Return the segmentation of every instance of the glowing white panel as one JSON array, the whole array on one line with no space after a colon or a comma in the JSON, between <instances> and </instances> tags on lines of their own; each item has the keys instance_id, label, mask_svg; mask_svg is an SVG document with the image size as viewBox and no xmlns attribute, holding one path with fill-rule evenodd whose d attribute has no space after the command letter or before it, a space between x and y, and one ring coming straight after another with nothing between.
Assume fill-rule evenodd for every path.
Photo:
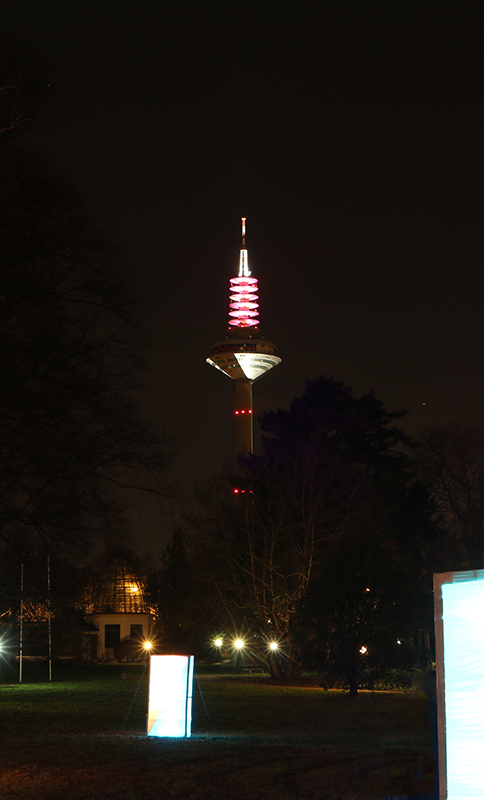
<instances>
[{"instance_id":1,"label":"glowing white panel","mask_svg":"<svg viewBox=\"0 0 484 800\"><path fill-rule=\"evenodd\" d=\"M275 366L280 363L281 359L277 356L272 355L243 352L234 354L245 375L249 380L254 381L256 380Z\"/></svg>"},{"instance_id":2,"label":"glowing white panel","mask_svg":"<svg viewBox=\"0 0 484 800\"><path fill-rule=\"evenodd\" d=\"M436 628L439 722L439 768L441 800L475 800L484 798L484 571L473 572L448 573L435 576Z\"/></svg>"},{"instance_id":3,"label":"glowing white panel","mask_svg":"<svg viewBox=\"0 0 484 800\"><path fill-rule=\"evenodd\" d=\"M194 656L189 656L167 655L168 656L150 656L150 671L149 694L147 728L147 735L163 737L191 737L192 699Z\"/></svg>"}]
</instances>

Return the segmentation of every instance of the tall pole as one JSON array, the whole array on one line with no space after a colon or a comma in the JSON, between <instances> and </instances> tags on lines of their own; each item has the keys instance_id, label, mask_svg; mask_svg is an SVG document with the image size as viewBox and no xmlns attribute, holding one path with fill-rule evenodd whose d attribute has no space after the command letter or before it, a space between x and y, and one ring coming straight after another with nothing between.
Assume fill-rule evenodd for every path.
<instances>
[{"instance_id":1,"label":"tall pole","mask_svg":"<svg viewBox=\"0 0 484 800\"><path fill-rule=\"evenodd\" d=\"M23 602L24 580L24 566L22 561L21 565L20 582L20 613L19 636L19 683L22 683L23 677Z\"/></svg>"},{"instance_id":2,"label":"tall pole","mask_svg":"<svg viewBox=\"0 0 484 800\"><path fill-rule=\"evenodd\" d=\"M47 577L48 599L48 668L49 682L53 681L52 680L52 636L51 613L51 584L50 561L50 557L51 556L47 555Z\"/></svg>"}]
</instances>

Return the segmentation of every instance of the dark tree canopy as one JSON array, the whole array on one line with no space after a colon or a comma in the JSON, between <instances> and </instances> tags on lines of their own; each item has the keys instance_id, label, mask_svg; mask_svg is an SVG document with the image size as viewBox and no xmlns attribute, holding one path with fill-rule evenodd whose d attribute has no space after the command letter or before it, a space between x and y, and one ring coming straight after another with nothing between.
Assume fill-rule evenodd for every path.
<instances>
[{"instance_id":1,"label":"dark tree canopy","mask_svg":"<svg viewBox=\"0 0 484 800\"><path fill-rule=\"evenodd\" d=\"M165 490L159 476L170 460L167 437L157 437L143 421L135 401L145 333L137 315L137 303L125 276L122 256L95 223L69 181L44 161L39 153L20 148L18 141L0 137L0 363L2 371L0 445L0 539L21 554L42 542L48 547L74 548L86 546L102 534L111 534L119 525L119 509L124 487L140 487L156 492ZM25 76L16 93L9 85L0 97L0 116L14 117L13 104L17 108L19 124L41 103L33 77L31 85Z\"/></svg>"},{"instance_id":2,"label":"dark tree canopy","mask_svg":"<svg viewBox=\"0 0 484 800\"><path fill-rule=\"evenodd\" d=\"M162 554L159 568L152 570L148 580L148 588L151 605L155 612L155 638L163 644L170 651L190 654L205 644L200 642L200 637L204 638L205 626L210 623L211 593L206 593L200 585L191 555L186 545L184 532L179 528L175 528L172 539Z\"/></svg>"},{"instance_id":3,"label":"dark tree canopy","mask_svg":"<svg viewBox=\"0 0 484 800\"><path fill-rule=\"evenodd\" d=\"M484 565L484 429L479 425L466 426L455 423L444 425L433 425L423 432L416 458L422 480L428 485L436 505L436 513L443 529L437 567L439 571L466 569L482 569Z\"/></svg>"},{"instance_id":4,"label":"dark tree canopy","mask_svg":"<svg viewBox=\"0 0 484 800\"><path fill-rule=\"evenodd\" d=\"M344 642L348 616L352 618L351 636L345 651L334 652L340 669L356 691L358 680L358 661L363 636L384 639L384 617L393 619L402 636L415 621L414 606L409 616L409 596L399 590L415 576L414 565L422 566L423 541L432 528L425 490L416 484L408 454L410 441L394 424L404 413L390 412L371 394L356 399L343 383L323 377L307 382L303 396L294 399L288 409L262 415L263 453L244 462L246 493L233 496L221 480L199 493L196 519L205 580L215 586L219 596L217 608L227 630L248 634L258 658L264 661L273 674L291 674L302 656L313 659L328 651L329 640ZM314 649L303 646L304 642L311 644L313 630L318 631ZM272 640L281 643L276 657L270 650ZM420 583L411 594L418 604ZM325 591L334 581L339 591ZM372 601L365 594L371 587ZM398 587L400 594L390 595Z\"/></svg>"},{"instance_id":5,"label":"dark tree canopy","mask_svg":"<svg viewBox=\"0 0 484 800\"><path fill-rule=\"evenodd\" d=\"M419 573L426 570L425 552L433 531L425 490L417 485L408 453L412 443L394 424L405 412L388 412L372 393L354 399L350 388L323 376L307 383L305 393L291 403L289 410L264 415L261 420L266 455L260 462L262 472L288 518L288 526L299 542L308 540L308 532L313 533L314 553L310 579L295 605L294 631L303 655L322 666L328 665L345 678L352 692L356 692L362 672L372 663L381 667L398 636L408 638L420 613L420 625L425 614L425 600L431 585L428 569L425 573L426 581L419 580Z\"/></svg>"},{"instance_id":6,"label":"dark tree canopy","mask_svg":"<svg viewBox=\"0 0 484 800\"><path fill-rule=\"evenodd\" d=\"M0 134L2 138L10 138L12 133L16 133L21 129L28 129L51 105L50 90L46 66L38 55L29 51L24 45L3 36L0 40Z\"/></svg>"},{"instance_id":7,"label":"dark tree canopy","mask_svg":"<svg viewBox=\"0 0 484 800\"><path fill-rule=\"evenodd\" d=\"M307 381L303 395L293 400L288 410L271 411L262 415L260 419L265 454L270 456L274 451L303 452L309 446L319 449L323 458L333 458L342 453L355 464L359 459L367 465L376 466L386 459L387 465L402 460L402 456L396 449L400 443L410 444L410 439L392 423L406 415L404 411L390 412L385 409L382 402L371 393L366 394L359 398L353 397L351 388L334 379L322 377Z\"/></svg>"}]
</instances>

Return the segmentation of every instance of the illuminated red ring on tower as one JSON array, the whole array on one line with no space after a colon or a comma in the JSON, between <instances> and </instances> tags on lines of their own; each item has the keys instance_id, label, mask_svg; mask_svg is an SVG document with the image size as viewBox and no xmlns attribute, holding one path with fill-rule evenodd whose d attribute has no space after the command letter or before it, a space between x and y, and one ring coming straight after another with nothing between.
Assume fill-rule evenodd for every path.
<instances>
[{"instance_id":1,"label":"illuminated red ring on tower","mask_svg":"<svg viewBox=\"0 0 484 800\"><path fill-rule=\"evenodd\" d=\"M248 327L258 325L259 308L258 297L258 282L257 278L245 276L241 276L230 279L230 298L229 325L241 327Z\"/></svg>"}]
</instances>

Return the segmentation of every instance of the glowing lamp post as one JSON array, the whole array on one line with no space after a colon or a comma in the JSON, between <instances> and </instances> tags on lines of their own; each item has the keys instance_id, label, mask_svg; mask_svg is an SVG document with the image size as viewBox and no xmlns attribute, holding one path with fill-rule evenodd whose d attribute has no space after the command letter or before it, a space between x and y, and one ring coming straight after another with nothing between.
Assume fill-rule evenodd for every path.
<instances>
[{"instance_id":1,"label":"glowing lamp post","mask_svg":"<svg viewBox=\"0 0 484 800\"><path fill-rule=\"evenodd\" d=\"M472 572L457 572L434 575L434 592L437 680L438 750L439 794L440 800L476 800L483 796L484 772L484 570Z\"/></svg>"},{"instance_id":2,"label":"glowing lamp post","mask_svg":"<svg viewBox=\"0 0 484 800\"><path fill-rule=\"evenodd\" d=\"M245 645L244 641L239 638L239 639L235 640L234 642L234 646L236 650L237 655L236 664L237 673L241 672L240 671L240 665L241 653Z\"/></svg>"},{"instance_id":3,"label":"glowing lamp post","mask_svg":"<svg viewBox=\"0 0 484 800\"><path fill-rule=\"evenodd\" d=\"M279 646L278 642L272 639L267 646L269 657L269 659L277 668L279 659L277 657Z\"/></svg>"},{"instance_id":4,"label":"glowing lamp post","mask_svg":"<svg viewBox=\"0 0 484 800\"><path fill-rule=\"evenodd\" d=\"M222 651L224 643L224 639L223 636L216 636L212 641L212 645L218 652L218 657L222 659Z\"/></svg>"},{"instance_id":5,"label":"glowing lamp post","mask_svg":"<svg viewBox=\"0 0 484 800\"><path fill-rule=\"evenodd\" d=\"M192 699L194 656L189 656L166 655L168 656L151 656L150 663L149 698L148 705L147 736L170 737L178 738L191 737Z\"/></svg>"}]
</instances>

